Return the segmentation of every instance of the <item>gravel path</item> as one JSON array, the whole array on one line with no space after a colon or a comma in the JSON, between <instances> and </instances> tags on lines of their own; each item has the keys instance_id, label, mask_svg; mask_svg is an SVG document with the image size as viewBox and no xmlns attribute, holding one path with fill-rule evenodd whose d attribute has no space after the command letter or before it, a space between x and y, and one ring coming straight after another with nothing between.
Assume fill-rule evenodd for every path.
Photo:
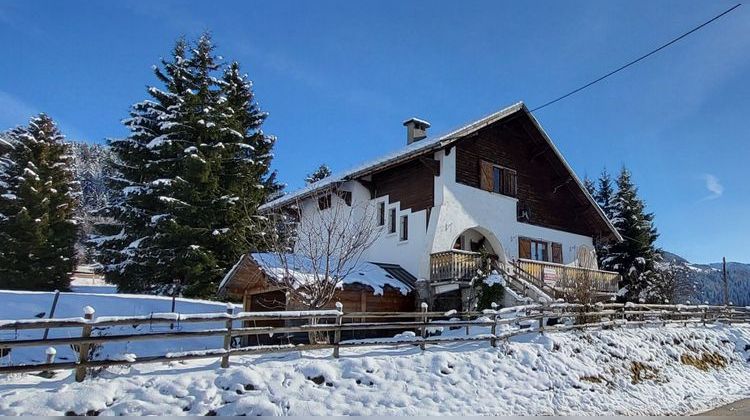
<instances>
[{"instance_id":1,"label":"gravel path","mask_svg":"<svg viewBox=\"0 0 750 420\"><path fill-rule=\"evenodd\" d=\"M721 407L719 407L707 412L698 414L704 416L743 416L750 417L750 398L741 400L735 402Z\"/></svg>"}]
</instances>

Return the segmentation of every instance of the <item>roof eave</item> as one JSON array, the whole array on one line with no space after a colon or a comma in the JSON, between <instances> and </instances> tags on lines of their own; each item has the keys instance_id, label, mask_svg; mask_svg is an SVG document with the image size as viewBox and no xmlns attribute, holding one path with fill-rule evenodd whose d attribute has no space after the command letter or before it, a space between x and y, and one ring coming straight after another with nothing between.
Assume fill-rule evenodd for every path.
<instances>
[{"instance_id":1,"label":"roof eave","mask_svg":"<svg viewBox=\"0 0 750 420\"><path fill-rule=\"evenodd\" d=\"M582 182L575 173L572 168L557 148L542 126L524 104L523 108L524 112L528 115L535 126L539 131L547 142L555 154L560 160L580 189L610 230L618 242L623 242L625 238L623 238L585 187Z\"/></svg>"},{"instance_id":2,"label":"roof eave","mask_svg":"<svg viewBox=\"0 0 750 420\"><path fill-rule=\"evenodd\" d=\"M288 205L293 202L305 199L332 185L354 180L384 169L397 165L415 157L442 149L464 137L500 120L510 116L522 110L527 110L524 102L520 101L514 104L482 118L474 121L439 137L431 142L429 139L420 141L428 145L408 151L403 154L376 164L347 174L338 179L332 179L329 183L324 183L325 179L320 181L322 185L310 189L301 194L292 193L286 197L281 197L260 207L258 211L267 212Z\"/></svg>"}]
</instances>

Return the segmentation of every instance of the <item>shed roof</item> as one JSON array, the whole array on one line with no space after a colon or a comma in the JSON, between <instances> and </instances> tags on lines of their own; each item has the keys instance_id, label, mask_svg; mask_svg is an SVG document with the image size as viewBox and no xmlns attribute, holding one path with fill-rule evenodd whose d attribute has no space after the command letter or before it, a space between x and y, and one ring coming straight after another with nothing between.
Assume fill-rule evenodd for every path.
<instances>
[{"instance_id":1,"label":"shed roof","mask_svg":"<svg viewBox=\"0 0 750 420\"><path fill-rule=\"evenodd\" d=\"M292 271L295 278L299 281L314 281L314 276L311 272L305 258L291 253L286 257L295 262L284 265L277 255L272 253L251 253L243 255L233 267L229 270L220 284L218 294L222 295L230 288L245 288L253 280L243 273L259 271L269 278L279 280L286 275L287 270ZM366 262L361 262L340 282L339 287L348 284L359 284L372 287L375 295L383 294L385 286L389 286L398 290L405 295L415 290L416 278L398 265Z\"/></svg>"}]
</instances>

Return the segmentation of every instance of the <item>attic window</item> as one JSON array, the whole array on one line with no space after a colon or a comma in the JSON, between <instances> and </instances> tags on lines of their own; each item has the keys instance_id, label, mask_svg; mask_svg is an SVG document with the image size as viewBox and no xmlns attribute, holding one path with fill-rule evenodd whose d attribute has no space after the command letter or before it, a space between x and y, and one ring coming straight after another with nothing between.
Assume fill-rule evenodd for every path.
<instances>
[{"instance_id":1,"label":"attic window","mask_svg":"<svg viewBox=\"0 0 750 420\"><path fill-rule=\"evenodd\" d=\"M484 190L512 197L517 197L517 172L512 169L491 163L487 161L480 161L480 188Z\"/></svg>"}]
</instances>

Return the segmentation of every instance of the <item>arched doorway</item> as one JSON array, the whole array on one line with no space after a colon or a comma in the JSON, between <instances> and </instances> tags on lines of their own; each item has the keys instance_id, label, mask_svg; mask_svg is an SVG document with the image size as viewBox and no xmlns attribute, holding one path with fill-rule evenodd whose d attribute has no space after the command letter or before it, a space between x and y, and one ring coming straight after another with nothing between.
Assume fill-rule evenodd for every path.
<instances>
[{"instance_id":1,"label":"arched doorway","mask_svg":"<svg viewBox=\"0 0 750 420\"><path fill-rule=\"evenodd\" d=\"M465 230L454 239L453 244L453 249L458 250L472 252L480 252L495 256L499 262L506 263L506 258L504 250L500 242L492 232L482 227L476 226Z\"/></svg>"}]
</instances>

